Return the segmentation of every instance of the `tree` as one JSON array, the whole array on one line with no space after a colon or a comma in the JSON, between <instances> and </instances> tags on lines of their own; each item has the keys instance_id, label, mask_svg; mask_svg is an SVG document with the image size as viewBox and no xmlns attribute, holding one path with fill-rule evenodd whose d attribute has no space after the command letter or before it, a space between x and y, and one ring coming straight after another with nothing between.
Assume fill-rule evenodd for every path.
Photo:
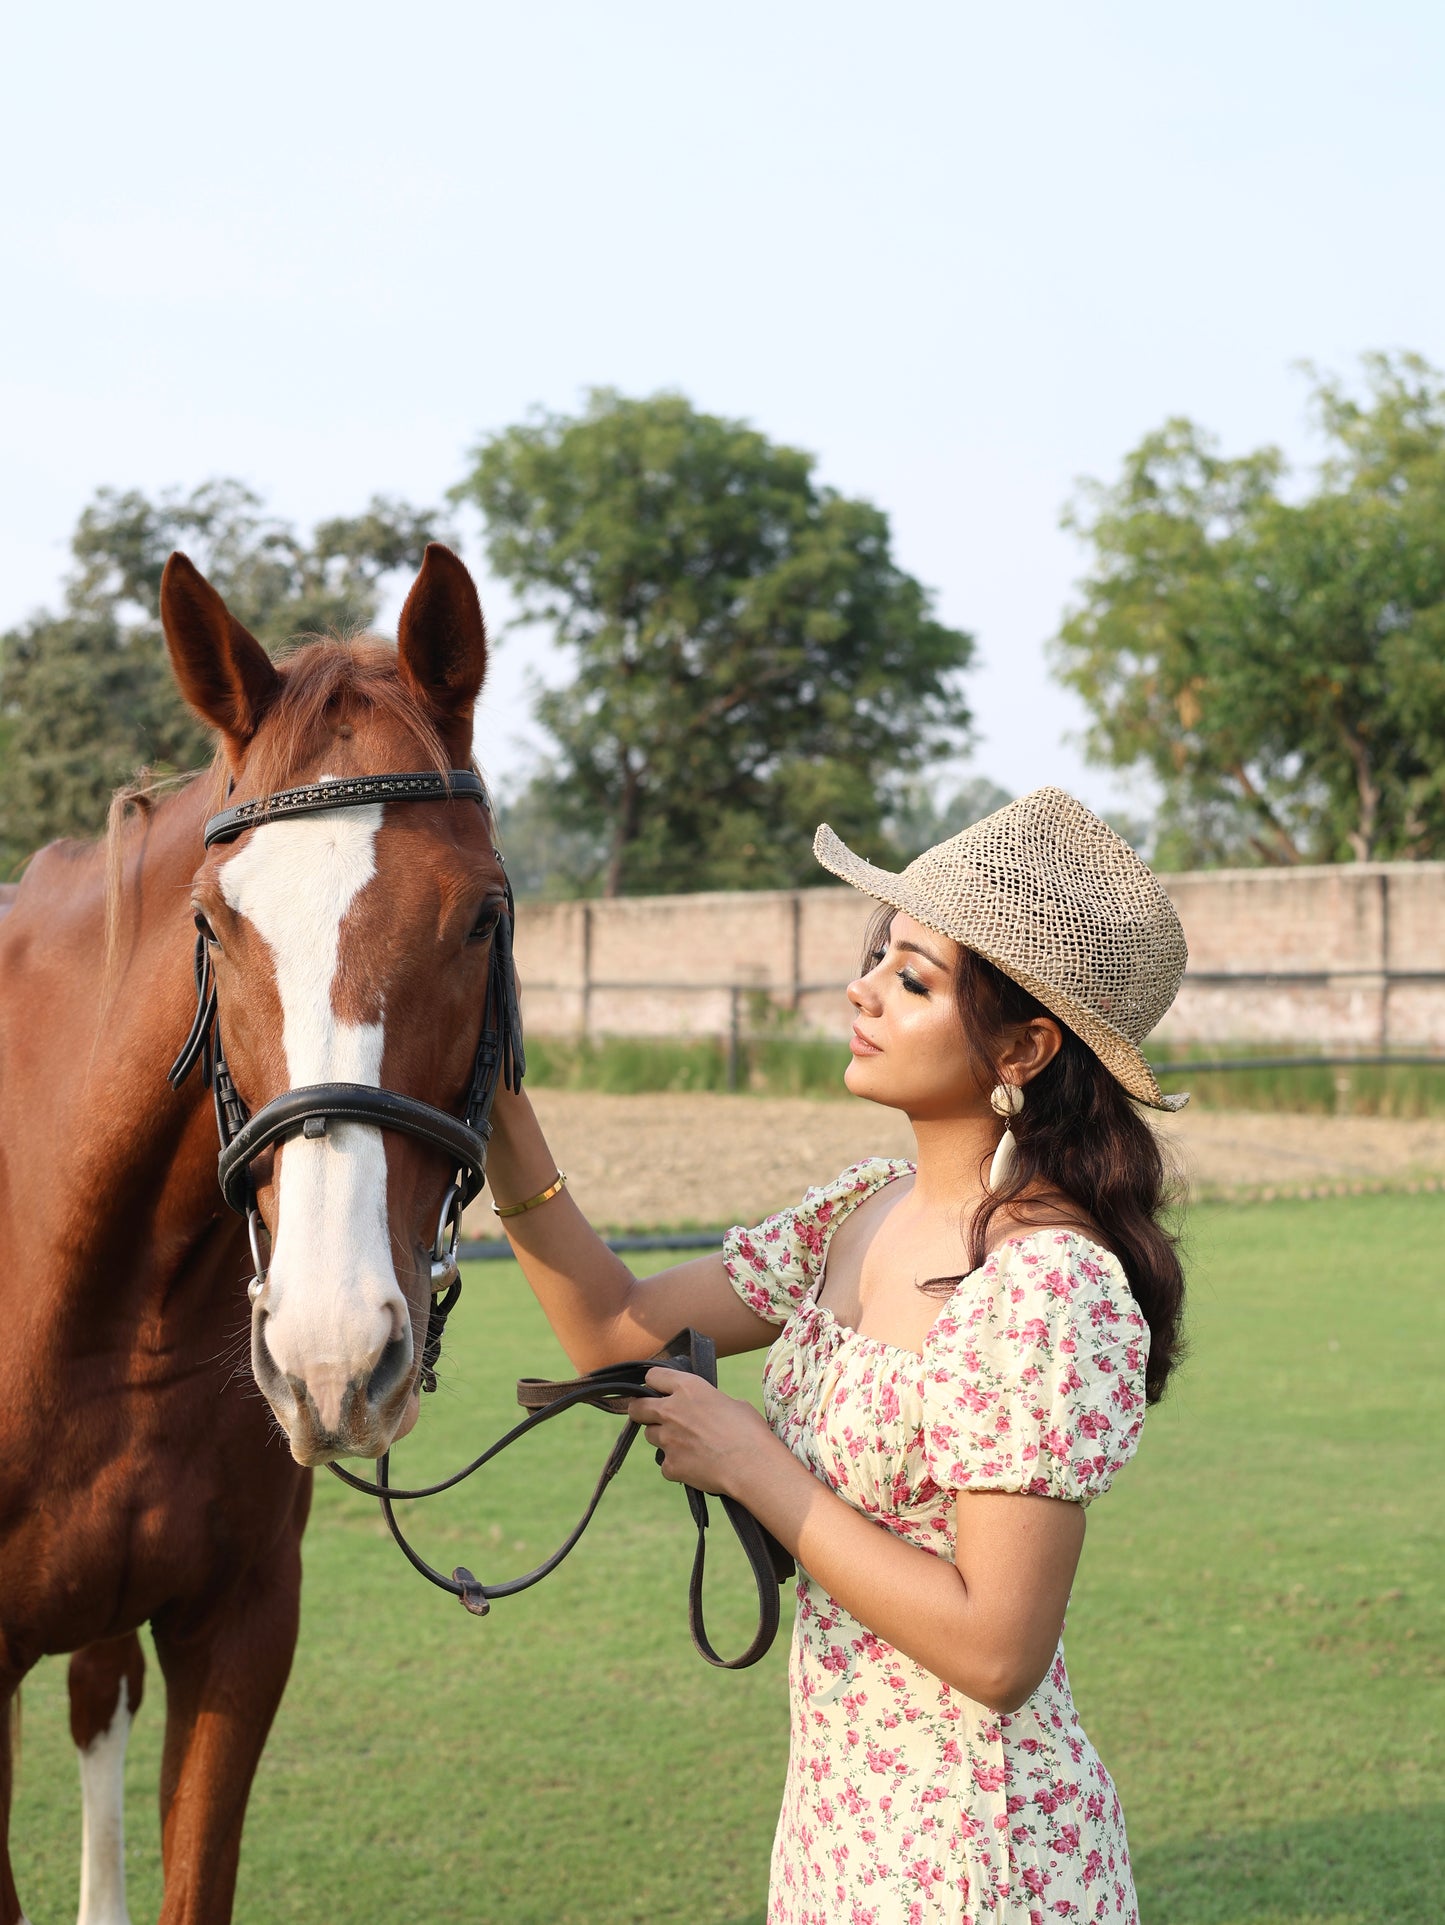
<instances>
[{"instance_id":1,"label":"tree","mask_svg":"<svg viewBox=\"0 0 1445 1925\"><path fill-rule=\"evenodd\" d=\"M604 893L790 885L819 879L809 851L820 819L888 854L883 824L898 786L938 753L958 751L971 721L957 678L972 656L971 638L933 619L929 594L892 559L888 518L874 507L818 485L811 456L773 443L745 424L697 412L678 394L634 400L600 389L579 417L542 416L481 443L470 476L453 492L483 509L491 567L515 590L529 619L548 619L577 664L571 684L540 694L536 709L556 748L533 788L561 830L605 841Z\"/></svg>"},{"instance_id":2,"label":"tree","mask_svg":"<svg viewBox=\"0 0 1445 1925\"><path fill-rule=\"evenodd\" d=\"M946 797L936 793L932 785L921 779L907 783L886 825L900 854L906 861L948 839L1014 800L1013 796L981 774L959 782Z\"/></svg>"},{"instance_id":3,"label":"tree","mask_svg":"<svg viewBox=\"0 0 1445 1925\"><path fill-rule=\"evenodd\" d=\"M518 896L557 900L598 895L607 870L609 849L604 825L559 821L554 800L558 788L555 773L544 765L514 785L503 787L496 796L498 837L505 855L508 875Z\"/></svg>"},{"instance_id":4,"label":"tree","mask_svg":"<svg viewBox=\"0 0 1445 1925\"><path fill-rule=\"evenodd\" d=\"M390 570L418 564L437 517L378 497L361 516L323 521L306 543L289 524L263 514L260 499L238 482L218 479L185 496L170 493L153 502L138 492L101 491L81 516L71 543L74 560L61 615L42 613L0 638L0 857L6 872L29 850L54 836L93 834L103 822L110 794L144 763L161 772L188 769L210 756L210 738L184 707L170 675L158 618L159 580L167 555L177 546L187 550L222 592L238 617L272 648L302 633L367 626L377 615L381 580Z\"/></svg>"},{"instance_id":5,"label":"tree","mask_svg":"<svg viewBox=\"0 0 1445 1925\"><path fill-rule=\"evenodd\" d=\"M1418 356L1366 356L1364 401L1353 399L1334 381L1316 379L1312 399L1329 447L1312 491L1293 501L1284 494L1285 463L1272 447L1231 460L1191 421L1173 420L1133 450L1116 487L1090 486L1065 519L1094 546L1081 607L1066 620L1054 645L1056 667L1093 712L1089 746L1098 761L1152 771L1165 793L1155 857L1166 862L1365 860L1445 856L1445 379Z\"/></svg>"}]
</instances>

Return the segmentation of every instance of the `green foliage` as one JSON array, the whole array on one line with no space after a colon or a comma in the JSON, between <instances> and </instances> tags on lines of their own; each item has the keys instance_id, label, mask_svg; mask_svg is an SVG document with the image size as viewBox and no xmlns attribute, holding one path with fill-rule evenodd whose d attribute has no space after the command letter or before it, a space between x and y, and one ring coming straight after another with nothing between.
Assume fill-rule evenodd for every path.
<instances>
[{"instance_id":1,"label":"green foliage","mask_svg":"<svg viewBox=\"0 0 1445 1925\"><path fill-rule=\"evenodd\" d=\"M1120 1787L1144 1919L1155 1925L1424 1925L1439 1918L1445 1774L1441 1689L1442 1529L1437 1383L1445 1366L1445 1301L1439 1287L1439 1198L1403 1197L1196 1210L1189 1221L1192 1359L1146 1426L1139 1457L1092 1510L1065 1638L1080 1717ZM756 1670L723 1677L697 1661L686 1640L684 1599L692 1536L681 1497L638 1448L605 1499L591 1533L551 1579L478 1623L407 1570L369 1502L320 1474L309 1531L298 1661L255 1787L242 1853L237 1925L369 1925L380 1916L490 1925L759 1925L788 1742L784 1638ZM515 1379L568 1368L513 1265L470 1265L443 1356L443 1385L392 1465L409 1483L448 1473L516 1419ZM539 1431L511 1459L406 1521L431 1561L499 1578L539 1560L578 1513L615 1425L579 1411ZM64 1701L65 1659L47 1658L28 1679L12 1833L20 1897L34 1919L74 1916L79 1872L79 1794ZM131 1916L154 1918L160 1905L156 1799L163 1695L154 1658L126 1769ZM709 1623L720 1645L746 1635L751 1585L722 1530L708 1561ZM756 1395L760 1358L724 1359L724 1387Z\"/></svg>"},{"instance_id":2,"label":"green foliage","mask_svg":"<svg viewBox=\"0 0 1445 1925\"><path fill-rule=\"evenodd\" d=\"M1115 487L1089 487L1066 519L1095 550L1080 608L1066 621L1054 646L1055 666L1093 712L1090 748L1098 761L1152 772L1166 796L1153 855L1161 865L1423 858L1445 856L1445 378L1415 355L1366 357L1367 398L1355 401L1335 382L1317 379L1313 399L1329 450L1311 493L1287 499L1283 458L1274 448L1225 459L1209 436L1188 420L1172 420L1133 450Z\"/></svg>"},{"instance_id":3,"label":"green foliage","mask_svg":"<svg viewBox=\"0 0 1445 1925\"><path fill-rule=\"evenodd\" d=\"M900 786L898 796L886 826L902 858L908 860L955 835L1014 800L1009 793L985 777L979 776L965 780L944 797L924 779L914 779Z\"/></svg>"},{"instance_id":4,"label":"green foliage","mask_svg":"<svg viewBox=\"0 0 1445 1925\"><path fill-rule=\"evenodd\" d=\"M38 617L0 639L0 686L7 740L0 766L0 875L8 874L29 851L59 835L93 835L103 826L111 793L144 763L160 771L182 769L207 760L210 741L176 694L157 625L138 623L126 629L110 614L97 612Z\"/></svg>"},{"instance_id":5,"label":"green foliage","mask_svg":"<svg viewBox=\"0 0 1445 1925\"><path fill-rule=\"evenodd\" d=\"M787 886L820 880L809 850L820 819L878 850L897 785L943 751L956 752L970 722L956 673L971 661L971 638L934 620L928 593L893 561L887 518L876 508L817 485L810 455L772 443L744 424L697 412L677 394L636 401L602 389L579 418L545 416L481 443L469 478L453 492L483 509L491 567L514 588L530 618L548 620L577 663L571 683L539 695L537 711L557 747L535 790L560 828L604 844L603 893Z\"/></svg>"},{"instance_id":6,"label":"green foliage","mask_svg":"<svg viewBox=\"0 0 1445 1925\"><path fill-rule=\"evenodd\" d=\"M63 614L42 613L0 638L0 858L7 869L37 845L56 836L94 834L103 823L110 794L143 764L162 772L192 768L210 756L210 738L184 707L170 674L158 619L159 579L170 551L182 547L213 581L239 619L272 649L303 633L364 627L376 617L381 580L390 570L418 564L437 517L379 497L360 516L323 521L305 542L289 524L264 514L259 498L237 481L217 479L184 496L170 492L153 501L136 491L102 490L82 514L71 543L74 560Z\"/></svg>"},{"instance_id":7,"label":"green foliage","mask_svg":"<svg viewBox=\"0 0 1445 1925\"><path fill-rule=\"evenodd\" d=\"M513 887L519 897L544 900L572 899L600 894L607 863L608 843L604 824L577 819L559 820L556 802L558 780L554 772L533 773L520 787L497 796L497 828Z\"/></svg>"}]
</instances>

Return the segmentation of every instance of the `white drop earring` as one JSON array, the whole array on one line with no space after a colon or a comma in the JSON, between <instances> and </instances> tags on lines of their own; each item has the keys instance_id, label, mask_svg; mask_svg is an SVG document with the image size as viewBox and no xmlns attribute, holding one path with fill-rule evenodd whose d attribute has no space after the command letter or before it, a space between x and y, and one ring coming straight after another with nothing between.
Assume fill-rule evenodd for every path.
<instances>
[{"instance_id":1,"label":"white drop earring","mask_svg":"<svg viewBox=\"0 0 1445 1925\"><path fill-rule=\"evenodd\" d=\"M994 1153L990 1167L988 1185L990 1191L996 1191L1007 1183L1015 1164L1017 1147L1010 1120L1021 1112L1024 1106L1024 1092L1022 1086L1000 1082L991 1092L990 1104L995 1113L1005 1120L1005 1128Z\"/></svg>"}]
</instances>

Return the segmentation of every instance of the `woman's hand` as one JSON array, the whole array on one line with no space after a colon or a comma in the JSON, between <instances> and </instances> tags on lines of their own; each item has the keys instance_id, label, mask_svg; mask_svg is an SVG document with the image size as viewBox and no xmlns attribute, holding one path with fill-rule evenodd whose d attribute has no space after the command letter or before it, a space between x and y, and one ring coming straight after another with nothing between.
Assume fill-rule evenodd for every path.
<instances>
[{"instance_id":1,"label":"woman's hand","mask_svg":"<svg viewBox=\"0 0 1445 1925\"><path fill-rule=\"evenodd\" d=\"M749 1484L757 1480L760 1456L772 1450L785 1450L752 1404L729 1396L690 1373L659 1366L648 1371L645 1382L663 1395L631 1400L628 1416L643 1427L648 1442L663 1453L661 1468L666 1477L705 1492L745 1499Z\"/></svg>"}]
</instances>

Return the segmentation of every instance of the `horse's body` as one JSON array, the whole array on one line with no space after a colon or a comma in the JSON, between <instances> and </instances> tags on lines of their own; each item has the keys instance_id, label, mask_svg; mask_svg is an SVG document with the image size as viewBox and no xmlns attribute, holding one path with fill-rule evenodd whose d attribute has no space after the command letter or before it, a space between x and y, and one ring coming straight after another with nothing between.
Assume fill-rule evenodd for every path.
<instances>
[{"instance_id":1,"label":"horse's body","mask_svg":"<svg viewBox=\"0 0 1445 1925\"><path fill-rule=\"evenodd\" d=\"M125 957L107 986L104 850L60 845L36 858L0 928L0 1462L0 1698L6 1702L39 1656L80 1651L72 1670L73 1728L83 1752L103 1761L87 1785L84 1925L113 1925L119 1886L118 1770L105 1771L139 1702L139 1624L152 1623L169 1701L162 1794L169 1920L212 1920L227 1916L247 1790L292 1659L299 1601L299 1546L310 1495L310 1473L294 1464L261 1399L234 1372L248 1323L246 1231L216 1192L214 1123L205 1091L172 1094L164 1079L169 1042L185 1033L192 1003L187 892L214 783L208 776L161 807L131 844ZM0 1920L10 1925L21 1915L7 1857L0 1864Z\"/></svg>"},{"instance_id":2,"label":"horse's body","mask_svg":"<svg viewBox=\"0 0 1445 1925\"><path fill-rule=\"evenodd\" d=\"M40 853L0 911L0 1738L0 1925L23 1917L4 1839L11 1793L10 1704L26 1672L43 1654L71 1652L71 1710L85 1799L81 1925L124 1925L119 1768L143 1681L137 1627L150 1622L167 1690L161 1798L165 1925L219 1925L229 1919L248 1789L290 1667L298 1621L301 1541L312 1490L309 1465L349 1448L377 1454L400 1422L428 1303L424 1241L447 1175L412 1145L380 1153L375 1129L274 1151L256 1174L258 1204L273 1242L275 1287L252 1309L246 1225L219 1196L212 1100L198 1075L176 1093L165 1075L193 1015L193 887L225 872L202 861L201 831L229 776L240 797L319 773L414 767L419 734L459 760L461 721L417 683L413 728L379 651L353 651L328 700L287 721L286 679L246 658L230 678L273 676L246 716L206 651L240 651L187 576L166 626L183 691L221 729L222 762L124 830L109 958L105 847L62 843ZM321 1310L300 1323L309 1265L334 1298L349 1289L345 1219L327 1220L341 1247L317 1252L313 1224L289 1226L300 1257L283 1267L279 1171L290 1157L297 1195L313 1149L354 1188L361 1167L384 1192L368 1205L397 1254L386 1278L386 1408L364 1398L374 1356L327 1338ZM250 1101L286 1087L295 1026L279 947L235 935L237 979L222 990L239 1038L238 1084ZM424 888L433 842L447 861L463 843L474 866L485 830L437 820L370 837L377 885L402 860ZM454 1103L459 1072L401 1050L405 1022L374 1020L378 1080ZM285 1354L283 1433L243 1365L249 1336L266 1356ZM347 996L398 1005L397 979L372 958L375 989L349 950ZM343 970L319 977L319 1034L361 1034L361 1019L334 1016ZM431 1013L461 1023L467 998L480 1008L472 962ZM251 896L267 905L263 853L284 825L250 834ZM466 740L485 653L477 614L474 678L459 677ZM448 592L476 599L453 557L428 564ZM324 1355L309 1362L301 1332L317 1328ZM357 1434L338 1444L342 1403ZM392 692L373 708L367 676ZM265 717L284 721L266 753ZM256 1340L269 1309L275 1338ZM330 931L339 955L342 911Z\"/></svg>"}]
</instances>

